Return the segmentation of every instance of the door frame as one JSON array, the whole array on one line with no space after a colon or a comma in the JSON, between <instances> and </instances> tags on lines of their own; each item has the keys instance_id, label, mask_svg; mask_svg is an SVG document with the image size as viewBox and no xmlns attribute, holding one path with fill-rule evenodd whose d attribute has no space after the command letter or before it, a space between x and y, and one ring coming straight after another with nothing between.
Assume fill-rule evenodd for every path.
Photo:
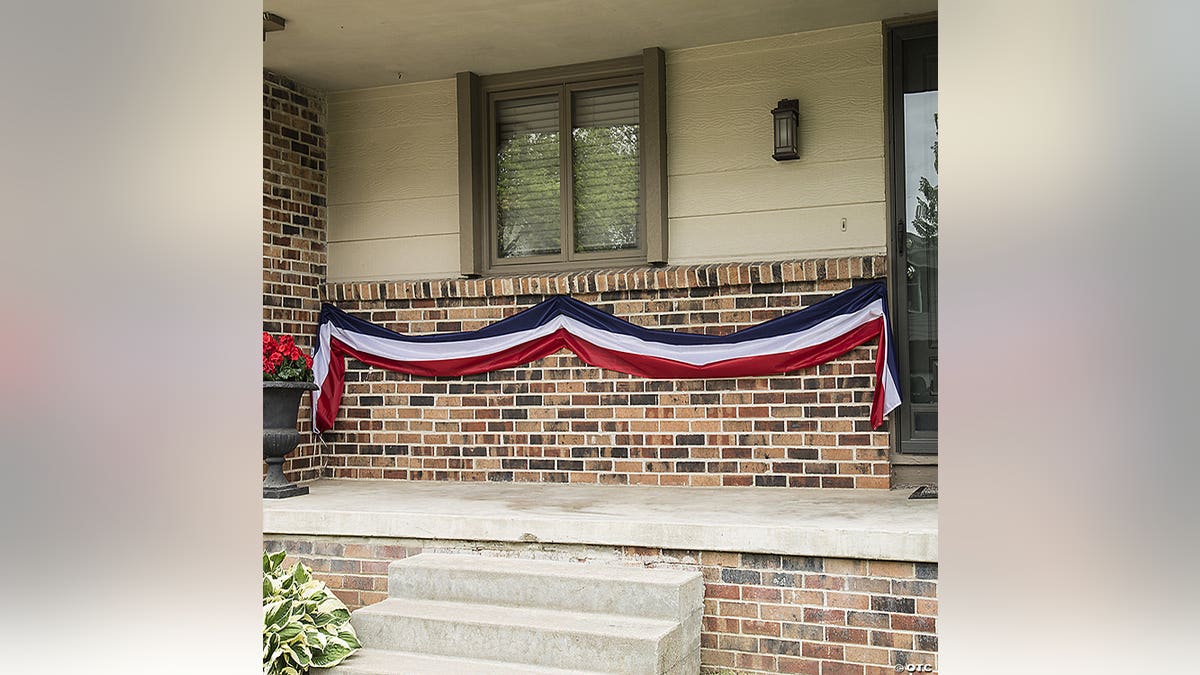
<instances>
[{"instance_id":1,"label":"door frame","mask_svg":"<svg viewBox=\"0 0 1200 675\"><path fill-rule=\"evenodd\" d=\"M900 47L903 40L938 35L937 14L927 14L883 22L885 106L885 146L887 174L885 185L887 223L888 279L890 314L902 375L907 372L907 355L904 337L907 331L907 315L904 302L907 279L899 259L899 251L906 228L906 203L903 148L896 143L903 143L903 110L895 109L902 96ZM902 428L908 403L893 413L889 429L892 465L909 465L914 476L922 476L918 483L936 482L936 472L931 482L922 467L937 468L938 441L912 440L904 441ZM908 484L901 475L904 471L897 471L893 477L893 484ZM902 394L909 389L902 377L901 388Z\"/></svg>"}]
</instances>

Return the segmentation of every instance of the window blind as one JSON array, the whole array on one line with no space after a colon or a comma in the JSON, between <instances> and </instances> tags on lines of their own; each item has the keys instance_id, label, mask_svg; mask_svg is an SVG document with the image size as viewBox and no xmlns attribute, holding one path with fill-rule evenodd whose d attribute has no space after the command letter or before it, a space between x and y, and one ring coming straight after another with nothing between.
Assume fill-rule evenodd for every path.
<instances>
[{"instance_id":1,"label":"window blind","mask_svg":"<svg viewBox=\"0 0 1200 675\"><path fill-rule=\"evenodd\" d=\"M638 248L640 203L639 116L639 96L637 84L574 92L572 102L572 130L574 233L574 250L578 253Z\"/></svg>"},{"instance_id":2,"label":"window blind","mask_svg":"<svg viewBox=\"0 0 1200 675\"><path fill-rule=\"evenodd\" d=\"M497 101L496 106L497 137L495 171L498 255L502 258L557 254L561 251L561 224L559 154L559 99L555 95Z\"/></svg>"}]
</instances>

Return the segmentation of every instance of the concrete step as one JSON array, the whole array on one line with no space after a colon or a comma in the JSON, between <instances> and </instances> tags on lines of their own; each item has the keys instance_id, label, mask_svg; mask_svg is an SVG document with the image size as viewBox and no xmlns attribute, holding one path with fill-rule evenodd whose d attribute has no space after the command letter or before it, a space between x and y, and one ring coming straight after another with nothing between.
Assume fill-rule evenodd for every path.
<instances>
[{"instance_id":1,"label":"concrete step","mask_svg":"<svg viewBox=\"0 0 1200 675\"><path fill-rule=\"evenodd\" d=\"M393 598L353 611L351 621L361 642L378 650L418 650L424 654L495 660L508 663L628 674L680 672L680 665L690 663L694 651L698 655L699 609L686 627L677 621L585 612L405 598Z\"/></svg>"},{"instance_id":2,"label":"concrete step","mask_svg":"<svg viewBox=\"0 0 1200 675\"><path fill-rule=\"evenodd\" d=\"M389 564L389 593L390 597L466 602L613 614L684 621L703 605L703 579L697 571L477 556L473 555L424 553Z\"/></svg>"},{"instance_id":3,"label":"concrete step","mask_svg":"<svg viewBox=\"0 0 1200 675\"><path fill-rule=\"evenodd\" d=\"M567 670L486 660L433 655L368 648L362 648L332 669L311 669L313 675L596 675L597 671Z\"/></svg>"}]
</instances>

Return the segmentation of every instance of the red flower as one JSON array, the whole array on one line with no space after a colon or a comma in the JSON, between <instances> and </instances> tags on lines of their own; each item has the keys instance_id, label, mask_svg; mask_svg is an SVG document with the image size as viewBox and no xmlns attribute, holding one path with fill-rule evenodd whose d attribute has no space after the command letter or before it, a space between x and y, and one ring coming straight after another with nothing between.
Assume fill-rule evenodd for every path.
<instances>
[{"instance_id":1,"label":"red flower","mask_svg":"<svg viewBox=\"0 0 1200 675\"><path fill-rule=\"evenodd\" d=\"M273 338L269 333L263 332L263 366L264 380L305 381L312 381L312 358L303 352L295 343L294 338L290 335L281 335L277 338Z\"/></svg>"}]
</instances>

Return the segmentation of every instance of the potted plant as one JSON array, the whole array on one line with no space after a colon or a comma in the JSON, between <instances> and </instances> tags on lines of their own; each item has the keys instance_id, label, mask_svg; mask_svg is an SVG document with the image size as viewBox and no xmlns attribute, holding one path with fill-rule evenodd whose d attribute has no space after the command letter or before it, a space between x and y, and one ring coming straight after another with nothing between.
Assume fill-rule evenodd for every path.
<instances>
[{"instance_id":1,"label":"potted plant","mask_svg":"<svg viewBox=\"0 0 1200 675\"><path fill-rule=\"evenodd\" d=\"M283 335L276 339L263 332L263 455L268 468L263 484L263 498L284 498L308 493L308 487L295 485L287 481L282 470L283 458L295 449L301 438L297 428L297 416L301 397L305 392L317 389L313 381L312 360L310 356L301 352L291 336Z\"/></svg>"}]
</instances>

